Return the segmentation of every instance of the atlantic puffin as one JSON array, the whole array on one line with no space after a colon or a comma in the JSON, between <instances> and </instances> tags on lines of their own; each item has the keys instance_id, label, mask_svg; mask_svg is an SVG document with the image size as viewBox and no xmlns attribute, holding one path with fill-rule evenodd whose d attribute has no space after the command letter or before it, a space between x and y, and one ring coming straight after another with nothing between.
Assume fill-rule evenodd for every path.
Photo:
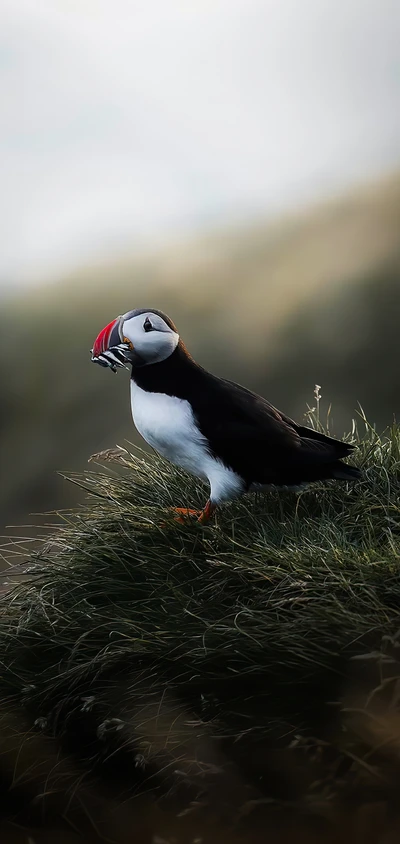
<instances>
[{"instance_id":1,"label":"atlantic puffin","mask_svg":"<svg viewBox=\"0 0 400 844\"><path fill-rule=\"evenodd\" d=\"M359 479L361 471L340 461L353 451L353 446L296 423L260 396L242 386L209 373L191 357L171 319L159 310L134 309L114 319L97 336L92 351L92 361L113 371L125 367L131 370L131 407L134 424L145 441L168 460L209 483L210 497L201 511L175 508L180 515L195 515L201 523L206 523L219 505L248 492L270 486L297 487L317 480L334 479L347 481Z\"/></svg>"}]
</instances>

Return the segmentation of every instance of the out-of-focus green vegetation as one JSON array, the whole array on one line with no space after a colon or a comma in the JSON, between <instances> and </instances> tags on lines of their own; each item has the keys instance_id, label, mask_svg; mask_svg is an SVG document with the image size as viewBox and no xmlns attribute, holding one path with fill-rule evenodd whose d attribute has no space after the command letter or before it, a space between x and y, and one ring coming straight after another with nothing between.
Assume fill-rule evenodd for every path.
<instances>
[{"instance_id":1,"label":"out-of-focus green vegetation","mask_svg":"<svg viewBox=\"0 0 400 844\"><path fill-rule=\"evenodd\" d=\"M260 392L291 415L300 418L317 382L322 385L323 399L333 403L335 430L340 435L361 403L372 421L384 428L400 410L399 341L400 305L400 177L397 173L384 182L312 210L272 224L265 223L202 237L134 260L128 257L69 277L59 284L44 286L3 303L0 319L0 376L2 404L0 427L0 460L5 479L0 492L1 522L32 521L28 513L72 504L78 492L62 483L55 471L80 469L95 450L136 438L130 417L127 374L114 376L91 364L89 350L98 331L116 315L136 306L158 307L170 313L195 358L216 373L237 380Z\"/></svg>"}]
</instances>

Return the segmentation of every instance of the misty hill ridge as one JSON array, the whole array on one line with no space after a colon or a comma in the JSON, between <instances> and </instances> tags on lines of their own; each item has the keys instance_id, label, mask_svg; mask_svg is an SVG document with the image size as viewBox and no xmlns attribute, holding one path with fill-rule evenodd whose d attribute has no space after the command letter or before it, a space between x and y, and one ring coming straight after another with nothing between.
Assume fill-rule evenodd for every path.
<instances>
[{"instance_id":1,"label":"misty hill ridge","mask_svg":"<svg viewBox=\"0 0 400 844\"><path fill-rule=\"evenodd\" d=\"M214 305L232 294L225 314L226 330L247 319L264 330L274 331L277 324L314 294L332 290L335 286L367 274L370 270L398 252L400 241L400 170L381 180L307 209L284 216L275 221L264 221L190 237L138 257L127 255L118 260L88 267L70 275L56 285L46 285L24 297L35 308L58 305L61 297L67 296L66 307L74 307L93 296L91 308L109 313L110 300L120 303L123 310L159 297L174 300L179 293L179 310L207 309L207 296L212 294ZM251 297L260 296L260 303Z\"/></svg>"}]
</instances>

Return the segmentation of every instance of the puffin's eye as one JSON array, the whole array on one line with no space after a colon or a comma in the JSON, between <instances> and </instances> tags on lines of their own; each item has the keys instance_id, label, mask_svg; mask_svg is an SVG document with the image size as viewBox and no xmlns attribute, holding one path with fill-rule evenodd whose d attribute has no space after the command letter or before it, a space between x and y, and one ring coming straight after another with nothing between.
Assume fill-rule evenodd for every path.
<instances>
[{"instance_id":1,"label":"puffin's eye","mask_svg":"<svg viewBox=\"0 0 400 844\"><path fill-rule=\"evenodd\" d=\"M149 318L147 316L146 319L143 325L143 327L144 331L148 332L154 330L154 328Z\"/></svg>"}]
</instances>

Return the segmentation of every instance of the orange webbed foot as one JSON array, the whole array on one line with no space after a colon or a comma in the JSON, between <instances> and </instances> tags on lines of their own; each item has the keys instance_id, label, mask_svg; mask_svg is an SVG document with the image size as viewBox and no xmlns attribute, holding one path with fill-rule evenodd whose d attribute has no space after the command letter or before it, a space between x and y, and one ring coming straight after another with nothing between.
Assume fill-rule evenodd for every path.
<instances>
[{"instance_id":1,"label":"orange webbed foot","mask_svg":"<svg viewBox=\"0 0 400 844\"><path fill-rule=\"evenodd\" d=\"M186 524L188 520L194 518L199 519L203 511L194 509L177 507L173 507L175 508L171 508L173 513L175 513L174 520L181 524Z\"/></svg>"}]
</instances>

